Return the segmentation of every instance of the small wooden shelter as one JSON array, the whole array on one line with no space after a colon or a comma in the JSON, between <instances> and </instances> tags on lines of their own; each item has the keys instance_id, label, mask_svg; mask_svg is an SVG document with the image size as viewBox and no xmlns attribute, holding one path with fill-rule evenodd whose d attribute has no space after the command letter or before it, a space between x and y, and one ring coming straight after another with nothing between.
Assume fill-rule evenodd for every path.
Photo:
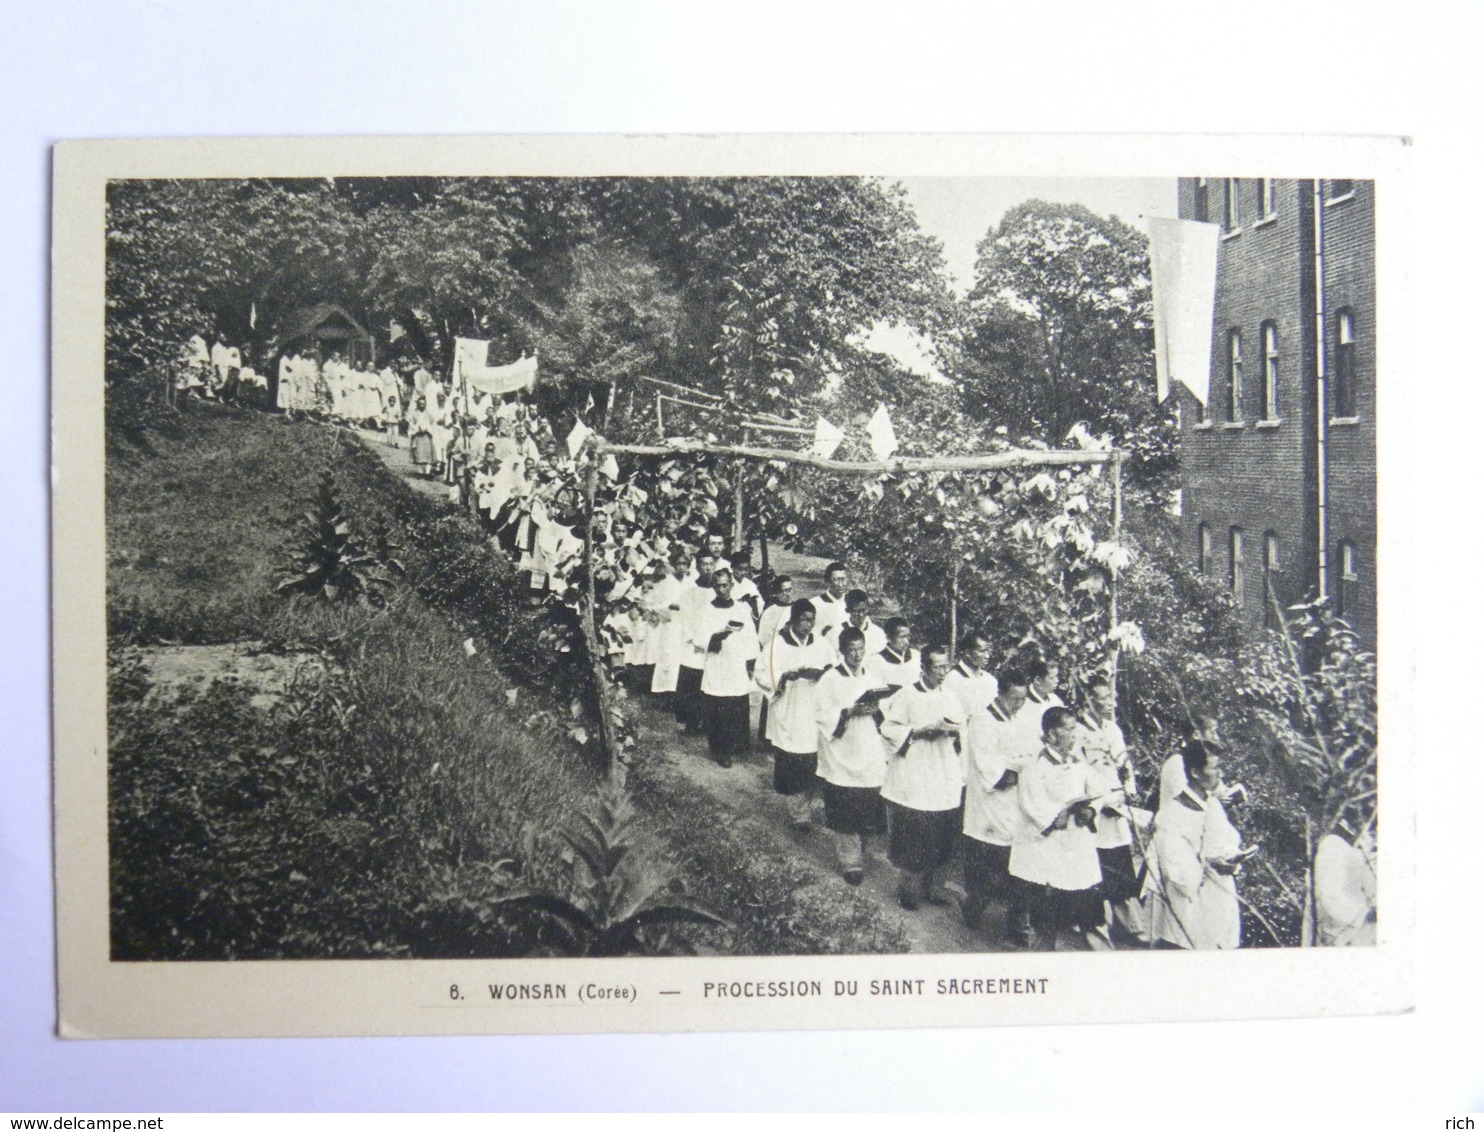
<instances>
[{"instance_id":1,"label":"small wooden shelter","mask_svg":"<svg viewBox=\"0 0 1484 1132\"><path fill-rule=\"evenodd\" d=\"M279 354L296 354L313 357L322 363L336 354L353 368L369 369L374 366L376 351L375 336L338 304L322 303L296 312L287 319L279 343Z\"/></svg>"}]
</instances>

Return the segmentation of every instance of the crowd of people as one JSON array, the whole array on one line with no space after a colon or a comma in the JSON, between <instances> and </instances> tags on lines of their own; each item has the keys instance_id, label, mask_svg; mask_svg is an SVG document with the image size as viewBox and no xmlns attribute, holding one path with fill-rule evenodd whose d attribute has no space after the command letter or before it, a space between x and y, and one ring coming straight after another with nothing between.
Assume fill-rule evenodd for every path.
<instances>
[{"instance_id":1,"label":"crowd of people","mask_svg":"<svg viewBox=\"0 0 1484 1132\"><path fill-rule=\"evenodd\" d=\"M1190 949L1236 948L1242 940L1237 878L1258 846L1245 846L1228 808L1245 802L1245 789L1222 781L1224 746L1213 719L1197 717L1181 750L1161 766L1156 789L1141 795L1108 678L1096 676L1080 688L1075 711L1059 696L1060 670L1052 652L1028 643L991 670L990 638L971 631L956 644L913 647L911 622L899 616L875 623L872 595L851 586L845 564L830 564L823 593L797 598L792 578L770 577L766 597L750 574L745 547L733 550L717 529L656 534L598 515L591 520L594 561L607 573L602 634L610 664L636 693L647 694L672 715L680 735L704 737L711 758L724 769L762 749L794 828L809 831L821 815L845 883L860 885L870 865L870 841L883 837L900 906L909 912L950 901L945 880L956 865L961 915L975 931L999 925L1009 943L1027 948L1142 946ZM585 549L576 458L587 434L582 426L561 442L527 395L485 396L452 389L420 367L405 375L356 371L339 362L284 358L280 367L279 407L381 432L387 445L408 444L415 468L448 486L450 500L471 509L512 560L534 596L574 597L571 586ZM1321 943L1374 942L1374 844L1365 830L1359 837L1326 837L1316 860L1316 904Z\"/></svg>"},{"instance_id":2,"label":"crowd of people","mask_svg":"<svg viewBox=\"0 0 1484 1132\"><path fill-rule=\"evenodd\" d=\"M631 685L668 702L678 732L705 737L710 756L724 768L753 751L751 701L761 699L756 735L772 764L772 782L798 830L812 829L820 808L845 882L858 886L870 868L869 841L884 836L901 908L947 903L946 872L958 861L963 919L975 930L985 930L989 906L1000 905L1007 940L1022 947L1109 947L1119 944L1205 949L1238 947L1241 921L1235 879L1248 855L1225 807L1244 792L1221 783L1222 746L1209 720L1162 769L1156 811L1142 808L1127 745L1113 714L1113 690L1106 678L1094 678L1075 713L1058 696L1059 666L1037 647L1024 647L991 674L989 639L969 632L952 655L942 644L914 649L907 619L872 620L870 595L850 587L843 563L830 564L822 594L795 599L791 578L775 578L765 606L747 575L728 561L723 537L713 533L692 557L684 549L646 575L633 601L625 660Z\"/></svg>"}]
</instances>

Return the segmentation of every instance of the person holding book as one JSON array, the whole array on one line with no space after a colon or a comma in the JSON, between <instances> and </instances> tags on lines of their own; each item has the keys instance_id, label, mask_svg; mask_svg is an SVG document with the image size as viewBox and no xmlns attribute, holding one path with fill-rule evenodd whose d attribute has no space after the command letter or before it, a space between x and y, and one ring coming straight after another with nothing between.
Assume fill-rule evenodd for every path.
<instances>
[{"instance_id":1,"label":"person holding book","mask_svg":"<svg viewBox=\"0 0 1484 1132\"><path fill-rule=\"evenodd\" d=\"M768 698L765 740L773 756L773 790L785 798L794 826L801 829L808 829L817 767L818 740L816 684L832 659L832 648L814 634L815 611L812 602L802 599L793 604L790 619L768 645L757 668L756 682Z\"/></svg>"},{"instance_id":2,"label":"person holding book","mask_svg":"<svg viewBox=\"0 0 1484 1132\"><path fill-rule=\"evenodd\" d=\"M934 888L937 872L949 861L962 821L960 810L963 791L961 748L965 722L958 698L942 686L949 669L947 648L938 644L923 650L921 678L884 700L881 730L887 753L887 770L881 793L888 809L889 858L899 871L898 902L905 910L916 910L922 901L942 903Z\"/></svg>"},{"instance_id":3,"label":"person holding book","mask_svg":"<svg viewBox=\"0 0 1484 1132\"><path fill-rule=\"evenodd\" d=\"M766 650L774 637L790 619L794 602L794 584L792 578L785 575L777 575L769 588L768 603L762 610L758 620L758 632L761 649ZM766 736L769 705L766 695L760 704L758 723L758 735Z\"/></svg>"},{"instance_id":4,"label":"person holding book","mask_svg":"<svg viewBox=\"0 0 1484 1132\"><path fill-rule=\"evenodd\" d=\"M1201 739L1187 741L1183 753L1185 784L1178 794L1162 803L1155 820L1145 891L1151 934L1158 946L1197 950L1234 949L1240 945L1241 917L1235 878L1242 863L1257 850L1242 847L1239 833L1231 823L1216 792L1221 779L1221 757L1215 749Z\"/></svg>"},{"instance_id":5,"label":"person holding book","mask_svg":"<svg viewBox=\"0 0 1484 1132\"><path fill-rule=\"evenodd\" d=\"M866 848L869 836L886 829L880 790L887 774L887 760L880 733L881 701L893 691L879 684L864 662L866 647L863 633L851 625L841 630L838 644L843 659L821 675L816 694L819 747L818 770L824 802L825 822L830 832L845 882L854 886L862 882L867 861Z\"/></svg>"},{"instance_id":6,"label":"person holding book","mask_svg":"<svg viewBox=\"0 0 1484 1132\"><path fill-rule=\"evenodd\" d=\"M673 703L678 730L693 735L705 732L701 687L709 634L703 635L695 624L697 618L705 618L705 610L714 599L713 576L719 562L714 554L704 550L694 557L695 578L683 586L679 614L682 625L681 644Z\"/></svg>"},{"instance_id":7,"label":"person holding book","mask_svg":"<svg viewBox=\"0 0 1484 1132\"><path fill-rule=\"evenodd\" d=\"M1112 918L1109 926L1119 928L1126 938L1147 941L1147 925L1138 899L1140 888L1132 852L1129 800L1137 797L1137 786L1124 734L1114 718L1115 700L1112 684L1106 676L1096 675L1086 685L1087 701L1078 719L1083 756L1089 767L1094 784L1104 792L1108 800L1097 816L1095 835L1102 875L1102 894ZM1139 811L1147 822L1148 811Z\"/></svg>"},{"instance_id":8,"label":"person holding book","mask_svg":"<svg viewBox=\"0 0 1484 1132\"><path fill-rule=\"evenodd\" d=\"M1025 889L1032 929L1041 942L1058 951L1066 937L1081 938L1104 924L1100 866L1093 828L1101 794L1080 755L1076 717L1066 707L1053 706L1044 711L1042 723L1043 743L1039 754L1022 769L1017 785L1018 799L1024 822L1022 833L1011 849L1008 871Z\"/></svg>"},{"instance_id":9,"label":"person holding book","mask_svg":"<svg viewBox=\"0 0 1484 1132\"><path fill-rule=\"evenodd\" d=\"M750 750L750 697L759 646L749 607L732 597L733 579L730 569L717 569L711 576L712 601L697 610L691 621L691 644L701 650L703 666L699 688L704 728L712 758L723 768L731 767L736 758Z\"/></svg>"},{"instance_id":10,"label":"person holding book","mask_svg":"<svg viewBox=\"0 0 1484 1132\"><path fill-rule=\"evenodd\" d=\"M1032 942L1024 887L1012 883L1009 870L1012 847L1024 832L1025 820L1020 808L1018 786L1020 774L1039 754L1041 742L1029 740L1015 718L1028 693L1029 676L1013 663L1001 669L995 697L984 709L978 736L970 745L965 758L965 797L962 847L966 896L962 908L965 923L977 931L990 901L1004 899L1008 934L1021 947Z\"/></svg>"}]
</instances>

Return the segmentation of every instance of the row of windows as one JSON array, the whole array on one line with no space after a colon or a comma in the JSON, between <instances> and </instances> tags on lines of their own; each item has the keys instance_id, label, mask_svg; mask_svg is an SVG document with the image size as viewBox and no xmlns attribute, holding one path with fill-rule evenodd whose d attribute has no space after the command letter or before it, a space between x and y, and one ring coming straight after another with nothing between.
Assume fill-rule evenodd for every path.
<instances>
[{"instance_id":1,"label":"row of windows","mask_svg":"<svg viewBox=\"0 0 1484 1132\"><path fill-rule=\"evenodd\" d=\"M1334 351L1333 356L1334 366L1329 378L1330 415L1339 418L1357 417L1356 329L1353 311L1349 307L1337 310L1333 316ZM1281 366L1277 322L1269 320L1262 323L1259 329L1259 419L1276 422L1280 414L1280 378ZM1226 417L1227 422L1241 422L1244 418L1246 368L1244 359L1242 330L1234 328L1227 331L1226 368L1227 384Z\"/></svg>"},{"instance_id":2,"label":"row of windows","mask_svg":"<svg viewBox=\"0 0 1484 1132\"><path fill-rule=\"evenodd\" d=\"M1243 195L1243 178L1196 178L1193 216L1196 220L1209 222L1211 218L1211 193L1213 182L1220 180L1221 223L1224 230L1230 232L1239 230L1244 224ZM1252 206L1255 210L1255 221L1259 224L1275 217L1278 211L1277 180L1270 178L1249 179L1255 184L1255 191L1251 194ZM1324 183L1326 201L1339 201L1354 193L1354 179L1331 179Z\"/></svg>"},{"instance_id":3,"label":"row of windows","mask_svg":"<svg viewBox=\"0 0 1484 1132\"><path fill-rule=\"evenodd\" d=\"M1333 592L1336 615L1344 616L1355 611L1359 585L1358 564L1355 544L1349 540L1343 540L1337 545L1335 562L1339 572ZM1282 600L1276 591L1282 570L1278 535L1269 530L1263 537L1262 560L1262 594L1265 625L1272 628L1278 627L1278 610ZM1245 604L1246 568L1246 533L1242 527L1231 527L1228 532L1227 584L1234 601L1240 607ZM1213 530L1203 521L1199 526L1199 568L1202 573L1210 573L1214 567Z\"/></svg>"}]
</instances>

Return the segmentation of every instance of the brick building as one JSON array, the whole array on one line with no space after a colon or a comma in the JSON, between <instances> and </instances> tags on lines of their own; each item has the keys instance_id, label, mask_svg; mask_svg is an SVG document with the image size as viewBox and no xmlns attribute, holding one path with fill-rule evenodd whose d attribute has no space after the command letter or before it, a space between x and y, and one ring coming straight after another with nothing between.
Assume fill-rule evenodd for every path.
<instances>
[{"instance_id":1,"label":"brick building","mask_svg":"<svg viewBox=\"0 0 1484 1132\"><path fill-rule=\"evenodd\" d=\"M1208 404L1203 408L1187 389L1180 389L1183 536L1197 567L1227 584L1252 625L1272 623L1272 598L1285 607L1322 591L1373 648L1376 628L1375 283L1374 182L1324 179L1313 180L1184 178L1178 186L1179 217L1220 223Z\"/></svg>"}]
</instances>

